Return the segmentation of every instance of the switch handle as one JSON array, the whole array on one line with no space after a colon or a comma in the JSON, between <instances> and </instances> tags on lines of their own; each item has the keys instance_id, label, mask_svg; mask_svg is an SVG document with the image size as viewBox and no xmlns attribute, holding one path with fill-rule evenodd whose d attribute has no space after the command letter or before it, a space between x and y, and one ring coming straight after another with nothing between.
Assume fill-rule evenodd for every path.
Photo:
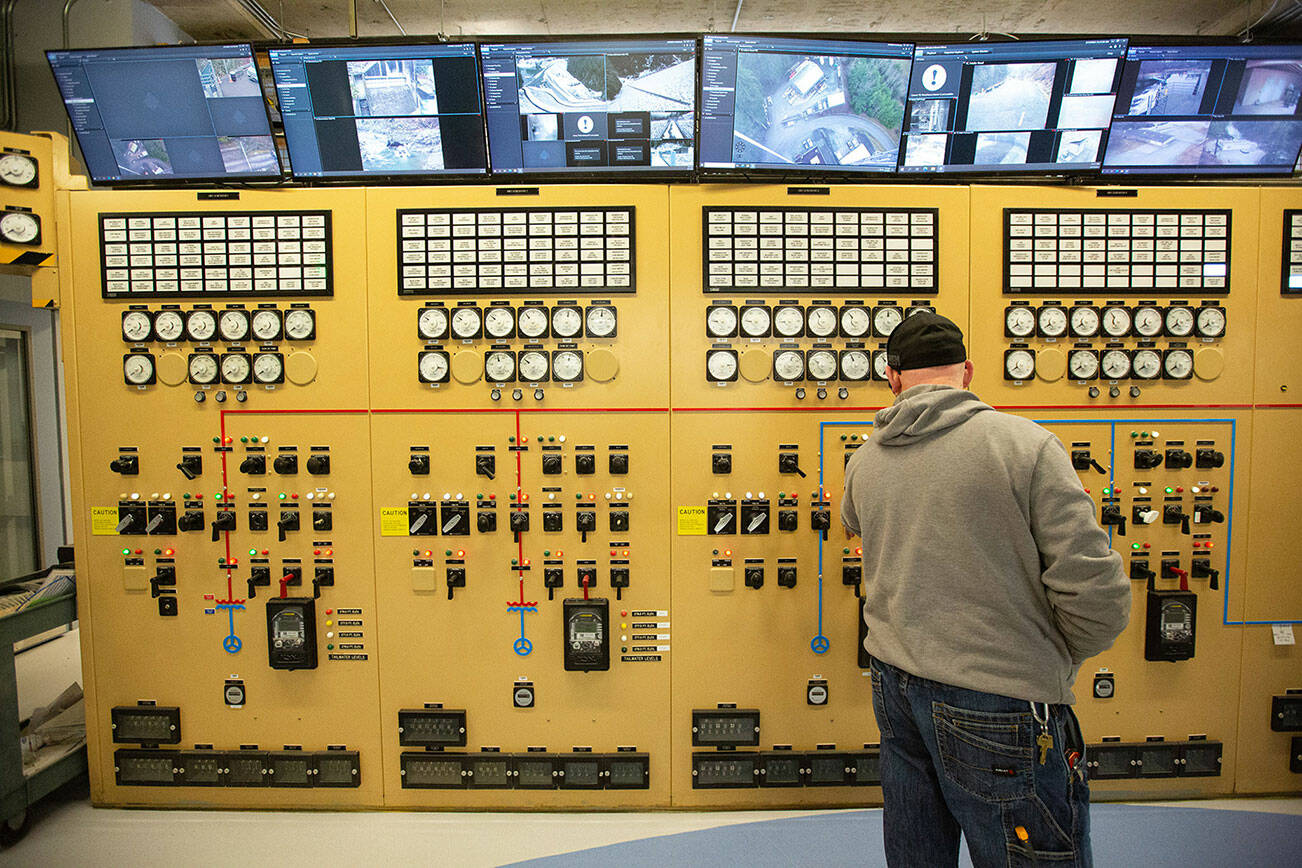
<instances>
[{"instance_id":1,"label":"switch handle","mask_svg":"<svg viewBox=\"0 0 1302 868\"><path fill-rule=\"evenodd\" d=\"M132 524L134 520L134 514L129 514L119 522L115 529L116 533L120 534Z\"/></svg>"},{"instance_id":2,"label":"switch handle","mask_svg":"<svg viewBox=\"0 0 1302 868\"><path fill-rule=\"evenodd\" d=\"M1089 465L1096 469L1098 473L1105 475L1107 474L1107 470L1095 459L1091 458Z\"/></svg>"},{"instance_id":3,"label":"switch handle","mask_svg":"<svg viewBox=\"0 0 1302 868\"><path fill-rule=\"evenodd\" d=\"M185 462L179 462L176 466L188 480L194 480L196 476L189 468Z\"/></svg>"}]
</instances>

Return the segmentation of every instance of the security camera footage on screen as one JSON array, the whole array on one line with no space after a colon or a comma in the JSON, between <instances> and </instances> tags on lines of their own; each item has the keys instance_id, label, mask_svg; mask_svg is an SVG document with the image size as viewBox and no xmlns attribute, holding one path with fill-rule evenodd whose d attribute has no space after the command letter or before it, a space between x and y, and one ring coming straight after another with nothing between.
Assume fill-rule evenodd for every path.
<instances>
[{"instance_id":1,"label":"security camera footage on screen","mask_svg":"<svg viewBox=\"0 0 1302 868\"><path fill-rule=\"evenodd\" d=\"M828 170L892 172L896 170L913 47L911 43L875 43L797 39L763 36L705 36L702 64L701 168L740 169L776 169L802 173Z\"/></svg>"},{"instance_id":2,"label":"security camera footage on screen","mask_svg":"<svg viewBox=\"0 0 1302 868\"><path fill-rule=\"evenodd\" d=\"M687 172L694 167L695 39L494 44L480 46L491 162L494 173Z\"/></svg>"},{"instance_id":3,"label":"security camera footage on screen","mask_svg":"<svg viewBox=\"0 0 1302 868\"><path fill-rule=\"evenodd\" d=\"M1106 139L1127 39L916 46L911 75L902 172L1021 172L1066 173L1097 169Z\"/></svg>"},{"instance_id":4,"label":"security camera footage on screen","mask_svg":"<svg viewBox=\"0 0 1302 868\"><path fill-rule=\"evenodd\" d=\"M1102 171L1117 174L1290 174L1295 168L1302 143L1302 119L1299 102L1302 92L1302 46L1296 45L1130 46L1127 56Z\"/></svg>"},{"instance_id":5,"label":"security camera footage on screen","mask_svg":"<svg viewBox=\"0 0 1302 868\"><path fill-rule=\"evenodd\" d=\"M293 174L296 178L340 178L487 173L487 161L473 43L425 45L345 45L299 46L269 51Z\"/></svg>"},{"instance_id":6,"label":"security camera footage on screen","mask_svg":"<svg viewBox=\"0 0 1302 868\"><path fill-rule=\"evenodd\" d=\"M276 179L281 173L251 46L244 44L209 46L175 46L46 52L89 173L95 183L165 182L175 180Z\"/></svg>"}]
</instances>

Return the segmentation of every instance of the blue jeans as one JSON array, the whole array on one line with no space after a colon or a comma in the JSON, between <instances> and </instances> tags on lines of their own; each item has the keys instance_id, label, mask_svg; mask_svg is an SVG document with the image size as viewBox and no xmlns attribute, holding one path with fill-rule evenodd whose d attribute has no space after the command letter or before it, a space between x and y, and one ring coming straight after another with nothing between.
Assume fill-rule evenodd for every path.
<instances>
[{"instance_id":1,"label":"blue jeans","mask_svg":"<svg viewBox=\"0 0 1302 868\"><path fill-rule=\"evenodd\" d=\"M1049 706L1048 729L1054 741L1042 765L1036 739L1042 731L1027 701L960 688L920 678L873 658L871 669L874 708L881 733L881 773L884 803L884 833L887 862L891 867L957 865L960 835L965 837L974 866L1092 866L1088 824L1089 798L1080 728L1069 705Z\"/></svg>"}]
</instances>

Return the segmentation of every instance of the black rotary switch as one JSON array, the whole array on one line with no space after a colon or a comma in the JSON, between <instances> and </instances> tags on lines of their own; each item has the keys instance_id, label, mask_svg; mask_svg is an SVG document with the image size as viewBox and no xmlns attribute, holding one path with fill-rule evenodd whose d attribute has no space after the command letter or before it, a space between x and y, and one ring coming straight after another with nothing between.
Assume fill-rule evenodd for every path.
<instances>
[{"instance_id":1,"label":"black rotary switch","mask_svg":"<svg viewBox=\"0 0 1302 868\"><path fill-rule=\"evenodd\" d=\"M202 473L202 456L198 454L187 453L182 455L181 461L176 465L187 480L193 480Z\"/></svg>"},{"instance_id":2,"label":"black rotary switch","mask_svg":"<svg viewBox=\"0 0 1302 868\"><path fill-rule=\"evenodd\" d=\"M800 468L798 454L793 452L780 452L778 458L779 473L786 474L796 473L802 478L806 478L806 473Z\"/></svg>"},{"instance_id":3,"label":"black rotary switch","mask_svg":"<svg viewBox=\"0 0 1302 868\"><path fill-rule=\"evenodd\" d=\"M1093 468L1099 473L1106 475L1107 471L1098 461L1091 456L1090 450L1087 449L1083 450L1073 450L1071 453L1071 460L1073 468L1078 471L1084 471Z\"/></svg>"},{"instance_id":4,"label":"black rotary switch","mask_svg":"<svg viewBox=\"0 0 1302 868\"><path fill-rule=\"evenodd\" d=\"M562 462L560 453L550 452L552 453L544 453L542 457L542 473L546 475L560 475L562 471Z\"/></svg>"},{"instance_id":5,"label":"black rotary switch","mask_svg":"<svg viewBox=\"0 0 1302 868\"><path fill-rule=\"evenodd\" d=\"M295 475L298 471L298 458L296 453L284 453L277 456L273 462L273 468L275 472L281 475Z\"/></svg>"},{"instance_id":6,"label":"black rotary switch","mask_svg":"<svg viewBox=\"0 0 1302 868\"><path fill-rule=\"evenodd\" d=\"M312 521L314 531L328 531L333 530L332 511L328 509L314 509Z\"/></svg>"},{"instance_id":7,"label":"black rotary switch","mask_svg":"<svg viewBox=\"0 0 1302 868\"><path fill-rule=\"evenodd\" d=\"M590 475L595 473L595 454L588 452L584 452L575 454L575 461L576 473L582 475Z\"/></svg>"},{"instance_id":8,"label":"black rotary switch","mask_svg":"<svg viewBox=\"0 0 1302 868\"><path fill-rule=\"evenodd\" d=\"M1163 510L1163 524L1180 524L1182 533L1186 535L1190 534L1190 515L1184 512L1181 504L1166 504Z\"/></svg>"},{"instance_id":9,"label":"black rotary switch","mask_svg":"<svg viewBox=\"0 0 1302 868\"><path fill-rule=\"evenodd\" d=\"M626 475L629 471L629 455L625 452L610 452L608 462L608 472L612 475Z\"/></svg>"},{"instance_id":10,"label":"black rotary switch","mask_svg":"<svg viewBox=\"0 0 1302 868\"><path fill-rule=\"evenodd\" d=\"M266 473L266 460L265 455L249 455L240 463L240 472L251 475L262 475Z\"/></svg>"},{"instance_id":11,"label":"black rotary switch","mask_svg":"<svg viewBox=\"0 0 1302 868\"><path fill-rule=\"evenodd\" d=\"M312 475L326 475L330 473L331 467L331 460L328 454L320 453L309 455L306 464L306 468L308 473Z\"/></svg>"},{"instance_id":12,"label":"black rotary switch","mask_svg":"<svg viewBox=\"0 0 1302 868\"><path fill-rule=\"evenodd\" d=\"M712 454L711 465L713 474L728 474L732 472L732 458L731 453L723 452L716 452Z\"/></svg>"},{"instance_id":13,"label":"black rotary switch","mask_svg":"<svg viewBox=\"0 0 1302 868\"><path fill-rule=\"evenodd\" d=\"M178 519L178 529L183 532L202 530L204 526L204 515L202 510L188 509Z\"/></svg>"},{"instance_id":14,"label":"black rotary switch","mask_svg":"<svg viewBox=\"0 0 1302 868\"><path fill-rule=\"evenodd\" d=\"M1213 469L1222 467L1224 463L1225 457L1223 453L1212 448L1197 448L1196 453L1195 464L1198 469Z\"/></svg>"},{"instance_id":15,"label":"black rotary switch","mask_svg":"<svg viewBox=\"0 0 1302 868\"><path fill-rule=\"evenodd\" d=\"M289 531L298 531L300 528L300 518L298 509L296 509L282 511L278 520L279 541L285 542Z\"/></svg>"},{"instance_id":16,"label":"black rotary switch","mask_svg":"<svg viewBox=\"0 0 1302 868\"><path fill-rule=\"evenodd\" d=\"M482 533L496 532L497 526L497 513L493 510L482 510L477 513L476 520L477 530Z\"/></svg>"},{"instance_id":17,"label":"black rotary switch","mask_svg":"<svg viewBox=\"0 0 1302 868\"><path fill-rule=\"evenodd\" d=\"M1183 449L1177 448L1168 448L1165 453L1165 469L1185 469L1190 468L1193 464L1194 459L1192 454Z\"/></svg>"},{"instance_id":18,"label":"black rotary switch","mask_svg":"<svg viewBox=\"0 0 1302 868\"><path fill-rule=\"evenodd\" d=\"M474 460L475 473L480 476L484 476L491 480L495 478L496 467L495 460L495 456L491 454L476 454Z\"/></svg>"},{"instance_id":19,"label":"black rotary switch","mask_svg":"<svg viewBox=\"0 0 1302 868\"><path fill-rule=\"evenodd\" d=\"M111 461L109 466L111 471L124 475L137 475L139 472L139 460L137 455L129 454L120 454L115 460Z\"/></svg>"},{"instance_id":20,"label":"black rotary switch","mask_svg":"<svg viewBox=\"0 0 1302 868\"><path fill-rule=\"evenodd\" d=\"M211 524L213 542L218 541L220 532L230 532L236 530L236 513L231 510L221 510L215 514Z\"/></svg>"},{"instance_id":21,"label":"black rotary switch","mask_svg":"<svg viewBox=\"0 0 1302 868\"><path fill-rule=\"evenodd\" d=\"M428 475L430 472L430 463L428 455L420 454L412 454L408 463L409 471L414 475Z\"/></svg>"},{"instance_id":22,"label":"black rotary switch","mask_svg":"<svg viewBox=\"0 0 1302 868\"><path fill-rule=\"evenodd\" d=\"M1195 504L1193 508L1193 519L1194 523L1223 523L1225 519L1224 513L1214 507L1210 504Z\"/></svg>"},{"instance_id":23,"label":"black rotary switch","mask_svg":"<svg viewBox=\"0 0 1302 868\"><path fill-rule=\"evenodd\" d=\"M1160 452L1150 449L1137 449L1134 455L1134 468L1142 470L1158 468L1163 462L1163 456Z\"/></svg>"},{"instance_id":24,"label":"black rotary switch","mask_svg":"<svg viewBox=\"0 0 1302 868\"><path fill-rule=\"evenodd\" d=\"M1105 526L1113 526L1117 527L1118 535L1122 536L1126 535L1125 529L1126 519L1121 510L1120 506L1116 504L1103 504L1101 511L1101 524Z\"/></svg>"}]
</instances>

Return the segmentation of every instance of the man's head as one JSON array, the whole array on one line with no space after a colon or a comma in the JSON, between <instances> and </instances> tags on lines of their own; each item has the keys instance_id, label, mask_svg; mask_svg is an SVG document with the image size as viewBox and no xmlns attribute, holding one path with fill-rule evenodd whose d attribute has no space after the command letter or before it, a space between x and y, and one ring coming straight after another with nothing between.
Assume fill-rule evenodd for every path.
<instances>
[{"instance_id":1,"label":"man's head","mask_svg":"<svg viewBox=\"0 0 1302 868\"><path fill-rule=\"evenodd\" d=\"M935 384L966 388L972 379L973 365L967 358L961 330L951 320L934 313L924 311L909 316L892 332L887 344L887 375L893 394L897 395L914 385Z\"/></svg>"}]
</instances>

